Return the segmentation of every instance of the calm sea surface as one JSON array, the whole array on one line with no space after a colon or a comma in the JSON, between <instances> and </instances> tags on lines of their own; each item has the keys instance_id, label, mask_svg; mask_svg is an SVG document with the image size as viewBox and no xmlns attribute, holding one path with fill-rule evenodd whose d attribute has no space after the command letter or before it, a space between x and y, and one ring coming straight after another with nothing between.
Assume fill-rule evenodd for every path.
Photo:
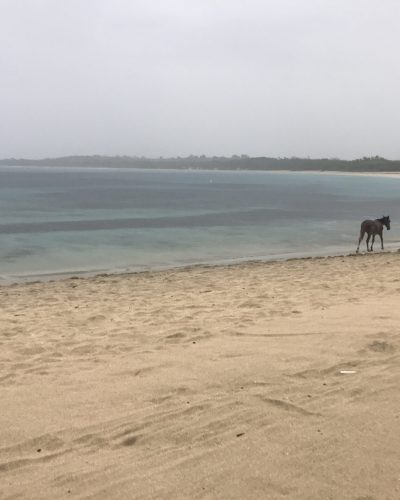
<instances>
[{"instance_id":1,"label":"calm sea surface","mask_svg":"<svg viewBox=\"0 0 400 500\"><path fill-rule=\"evenodd\" d=\"M393 221L392 231L385 234L387 243L395 245L400 237L395 225L400 218L400 178L298 173L247 172L239 171L148 171L123 169L0 167L0 281L17 281L20 277L85 271L96 272L152 269L196 263L226 262L241 259L267 259L300 254L320 254L354 251L361 219L390 214Z\"/></svg>"}]
</instances>

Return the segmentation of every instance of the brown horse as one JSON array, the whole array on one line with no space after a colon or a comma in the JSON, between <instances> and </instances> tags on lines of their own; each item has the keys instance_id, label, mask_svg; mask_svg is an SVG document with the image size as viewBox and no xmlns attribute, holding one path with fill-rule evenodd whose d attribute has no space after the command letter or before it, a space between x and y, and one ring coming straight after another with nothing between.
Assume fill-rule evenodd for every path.
<instances>
[{"instance_id":1,"label":"brown horse","mask_svg":"<svg viewBox=\"0 0 400 500\"><path fill-rule=\"evenodd\" d=\"M384 225L390 231L390 217L388 216L381 217L383 218L372 220L366 220L362 222L361 227L357 250L356 251L358 254L359 250L360 244L366 232L368 234L366 242L367 247L367 251L373 251L373 245L375 240L375 236L379 235L381 242L381 249L384 250L383 242L383 238L382 234ZM369 249L369 241L372 235L372 243Z\"/></svg>"}]
</instances>

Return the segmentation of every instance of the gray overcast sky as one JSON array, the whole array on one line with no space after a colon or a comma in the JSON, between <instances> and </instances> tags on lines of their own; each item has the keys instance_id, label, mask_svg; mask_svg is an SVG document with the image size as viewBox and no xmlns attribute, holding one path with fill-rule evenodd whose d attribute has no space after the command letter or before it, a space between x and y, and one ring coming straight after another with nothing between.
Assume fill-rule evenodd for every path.
<instances>
[{"instance_id":1,"label":"gray overcast sky","mask_svg":"<svg viewBox=\"0 0 400 500\"><path fill-rule=\"evenodd\" d=\"M275 156L297 156L353 158L378 154L390 158L400 158L400 0L0 0L0 157L43 157L76 154L118 154L154 156L185 156L191 154L222 155L241 154Z\"/></svg>"}]
</instances>

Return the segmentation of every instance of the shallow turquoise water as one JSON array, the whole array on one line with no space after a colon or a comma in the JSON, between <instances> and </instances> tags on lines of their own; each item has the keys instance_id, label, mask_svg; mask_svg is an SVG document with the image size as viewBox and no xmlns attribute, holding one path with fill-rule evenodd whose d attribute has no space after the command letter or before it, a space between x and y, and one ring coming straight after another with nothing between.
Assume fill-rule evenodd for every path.
<instances>
[{"instance_id":1,"label":"shallow turquoise water","mask_svg":"<svg viewBox=\"0 0 400 500\"><path fill-rule=\"evenodd\" d=\"M268 259L290 254L320 254L354 250L361 219L391 214L394 229L385 235L388 244L397 242L396 221L400 216L399 178L297 173L197 171L150 171L119 169L31 168L1 167L0 172L0 274L4 280L14 280L23 275L86 271L115 271L149 269L197 263L208 263L247 259Z\"/></svg>"}]
</instances>

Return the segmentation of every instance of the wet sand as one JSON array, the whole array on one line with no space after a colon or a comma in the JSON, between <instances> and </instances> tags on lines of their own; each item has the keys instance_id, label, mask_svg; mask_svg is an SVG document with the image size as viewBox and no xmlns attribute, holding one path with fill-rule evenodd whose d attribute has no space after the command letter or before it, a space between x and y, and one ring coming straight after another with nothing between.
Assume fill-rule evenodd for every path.
<instances>
[{"instance_id":1,"label":"wet sand","mask_svg":"<svg viewBox=\"0 0 400 500\"><path fill-rule=\"evenodd\" d=\"M400 307L400 253L394 253L218 266L205 266L156 272L0 286L0 396L0 498L52 499L56 498L275 499L400 499Z\"/></svg>"}]
</instances>

